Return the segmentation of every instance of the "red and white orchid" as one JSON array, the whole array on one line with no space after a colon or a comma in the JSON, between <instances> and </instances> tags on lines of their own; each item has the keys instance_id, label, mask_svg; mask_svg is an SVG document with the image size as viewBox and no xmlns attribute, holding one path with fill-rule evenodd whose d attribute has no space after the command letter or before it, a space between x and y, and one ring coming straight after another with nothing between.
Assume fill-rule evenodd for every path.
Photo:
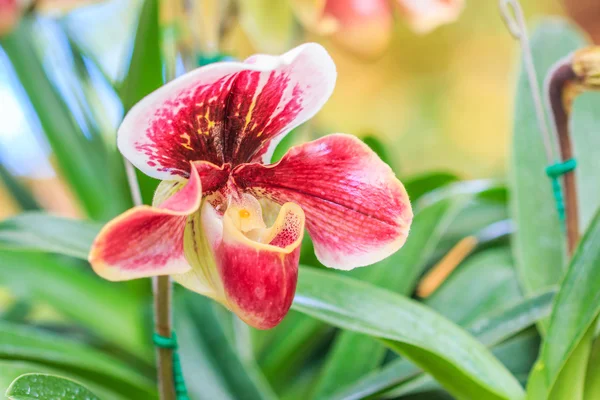
<instances>
[{"instance_id":1,"label":"red and white orchid","mask_svg":"<svg viewBox=\"0 0 600 400\"><path fill-rule=\"evenodd\" d=\"M332 94L336 78L335 65L325 49L316 44L304 44L280 56L255 55L243 62L223 62L197 69L173 81L146 97L129 112L118 131L118 146L125 157L146 174L164 181L158 186L153 205L133 208L107 224L95 240L89 258L94 270L108 280L122 280L168 274L183 286L219 301L251 326L264 329L277 325L289 310L295 293L301 242L305 225L313 241L318 259L326 266L346 270L374 263L397 251L404 244L412 218L412 212L406 191L389 167L372 151L354 136L334 134L290 149L278 163L268 165L275 147L285 134L314 115Z\"/></svg>"}]
</instances>

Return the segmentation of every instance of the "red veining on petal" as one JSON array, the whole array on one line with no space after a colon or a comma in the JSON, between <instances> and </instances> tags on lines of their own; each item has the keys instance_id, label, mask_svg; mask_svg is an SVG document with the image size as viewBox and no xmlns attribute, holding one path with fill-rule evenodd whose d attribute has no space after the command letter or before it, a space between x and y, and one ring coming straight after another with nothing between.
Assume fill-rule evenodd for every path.
<instances>
[{"instance_id":1,"label":"red veining on petal","mask_svg":"<svg viewBox=\"0 0 600 400\"><path fill-rule=\"evenodd\" d=\"M220 166L204 161L192 163L199 175L202 185L203 195L211 194L220 189L227 183L231 170L231 164L227 163Z\"/></svg>"},{"instance_id":2,"label":"red veining on petal","mask_svg":"<svg viewBox=\"0 0 600 400\"><path fill-rule=\"evenodd\" d=\"M291 149L278 164L270 166L247 164L234 169L233 178L241 189L250 191L257 197L266 197L278 203L293 202L301 206L306 215L306 225L319 253L328 255L332 264L343 261L350 265L348 259L352 254L369 256L396 243L398 248L405 238L412 218L412 213L406 192L388 167L370 149L355 138L345 135L332 135Z\"/></svg>"},{"instance_id":3,"label":"red veining on petal","mask_svg":"<svg viewBox=\"0 0 600 400\"><path fill-rule=\"evenodd\" d=\"M201 180L196 168L194 168L187 183L158 207L141 206L131 209L109 222L101 231L95 240L90 251L89 260L96 272L107 279L114 280L131 279L137 277L183 272L189 268L183 252L183 236L188 216L199 208L201 201Z\"/></svg>"},{"instance_id":4,"label":"red veining on petal","mask_svg":"<svg viewBox=\"0 0 600 400\"><path fill-rule=\"evenodd\" d=\"M136 149L148 157L147 165L157 167L159 171L169 171L187 178L189 172L188 165L190 161L207 161L217 165L227 162L236 164L250 159L264 144L283 131L294 119L302 109L301 102L302 91L299 86L290 84L289 70L264 72L246 71L228 75L209 85L200 84L182 92L173 100L168 101L156 111L146 133L146 142L135 144Z\"/></svg>"},{"instance_id":5,"label":"red veining on petal","mask_svg":"<svg viewBox=\"0 0 600 400\"><path fill-rule=\"evenodd\" d=\"M153 118L147 129L146 135L149 142L135 144L137 150L147 155L149 166L160 166L159 171L169 171L185 177L189 174L189 162L203 160L219 165L223 162L222 130L227 114L228 96L237 74L230 74L209 85L200 83L196 86L180 92L175 99L165 102L161 107L157 109Z\"/></svg>"},{"instance_id":6,"label":"red veining on petal","mask_svg":"<svg viewBox=\"0 0 600 400\"><path fill-rule=\"evenodd\" d=\"M262 146L284 130L296 117L302 109L301 103L302 91L298 84L292 85L288 71L273 71L268 74L251 71L245 71L239 73L233 87L230 103L230 118L227 130L228 155L237 163L248 162Z\"/></svg>"},{"instance_id":7,"label":"red veining on petal","mask_svg":"<svg viewBox=\"0 0 600 400\"><path fill-rule=\"evenodd\" d=\"M159 214L150 210L140 211L121 221L117 227L108 235L104 239L102 243L102 258L104 263L111 265L118 264L120 270L125 270L129 273L142 271L146 269L160 271L160 268L173 260L174 255L183 255L183 233L187 216L176 217L171 215Z\"/></svg>"}]
</instances>

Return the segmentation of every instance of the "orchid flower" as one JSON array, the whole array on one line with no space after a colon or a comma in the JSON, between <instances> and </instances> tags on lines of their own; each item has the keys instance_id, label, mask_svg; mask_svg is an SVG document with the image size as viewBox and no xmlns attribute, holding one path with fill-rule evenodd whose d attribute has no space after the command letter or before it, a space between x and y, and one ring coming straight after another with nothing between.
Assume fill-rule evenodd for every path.
<instances>
[{"instance_id":1,"label":"orchid flower","mask_svg":"<svg viewBox=\"0 0 600 400\"><path fill-rule=\"evenodd\" d=\"M304 44L280 56L255 55L242 62L221 62L197 69L180 77L147 96L128 112L118 132L118 147L127 159L149 176L163 180L157 189L152 206L136 207L115 218L102 229L92 247L89 258L91 265L100 276L114 281L168 274L184 287L214 299L233 311L248 324L261 329L271 328L281 321L291 306L296 286L301 243L305 226L313 241L317 258L328 267L346 270L375 263L398 250L405 242L413 214L406 191L389 167L367 146L351 135L335 134L291 148L278 163L269 164L274 148L287 132L312 117L332 94L336 78L335 65L325 49L316 44Z\"/></svg>"},{"instance_id":2,"label":"orchid flower","mask_svg":"<svg viewBox=\"0 0 600 400\"><path fill-rule=\"evenodd\" d=\"M423 34L430 32L439 26L456 20L464 7L464 0L291 0L297 15L305 25L320 35L329 36L341 46L360 56L371 58L378 56L387 48L391 40L394 23L394 7L398 10L400 15L416 33Z\"/></svg>"}]
</instances>

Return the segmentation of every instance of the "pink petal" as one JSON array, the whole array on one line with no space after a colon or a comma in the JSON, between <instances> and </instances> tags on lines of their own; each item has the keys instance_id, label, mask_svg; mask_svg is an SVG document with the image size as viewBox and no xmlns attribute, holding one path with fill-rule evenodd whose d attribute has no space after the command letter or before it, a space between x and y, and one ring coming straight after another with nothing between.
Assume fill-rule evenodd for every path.
<instances>
[{"instance_id":1,"label":"pink petal","mask_svg":"<svg viewBox=\"0 0 600 400\"><path fill-rule=\"evenodd\" d=\"M136 207L120 215L105 225L93 243L89 257L89 261L96 273L106 279L115 281L144 277L186 272L190 267L184 256L183 249L183 236L188 216L199 208L202 195L202 185L196 168L192 168L190 179L181 189L161 204L159 208L147 206Z\"/></svg>"},{"instance_id":2,"label":"pink petal","mask_svg":"<svg viewBox=\"0 0 600 400\"><path fill-rule=\"evenodd\" d=\"M323 14L320 23L320 30L326 33L330 30L334 41L346 49L366 58L378 57L388 46L391 39L394 20L391 5L388 0L327 0L324 5Z\"/></svg>"},{"instance_id":3,"label":"pink petal","mask_svg":"<svg viewBox=\"0 0 600 400\"><path fill-rule=\"evenodd\" d=\"M307 228L314 243L317 257L326 266L341 269L349 269L374 263L392 254L404 244L412 219L412 209L405 189L388 166L380 160L378 156L357 138L349 135L336 134L292 148L278 163L267 166L256 164L243 165L234 170L233 177L239 187L250 191L257 196L265 196L278 203L291 202L299 204L306 214Z\"/></svg>"},{"instance_id":4,"label":"pink petal","mask_svg":"<svg viewBox=\"0 0 600 400\"><path fill-rule=\"evenodd\" d=\"M193 71L167 84L140 101L127 115L119 130L118 141L119 149L131 162L148 175L160 179L172 179L178 176L187 177L190 161L207 161L217 165L227 162L235 164L259 157L270 157L270 151L282 135L314 115L331 95L336 78L335 65L323 47L310 43L298 47L280 56L257 55L243 62L227 62L213 64Z\"/></svg>"},{"instance_id":5,"label":"pink petal","mask_svg":"<svg viewBox=\"0 0 600 400\"><path fill-rule=\"evenodd\" d=\"M441 25L453 22L459 17L464 7L464 0L395 0L401 13L406 17L413 30L419 33L427 33Z\"/></svg>"}]
</instances>

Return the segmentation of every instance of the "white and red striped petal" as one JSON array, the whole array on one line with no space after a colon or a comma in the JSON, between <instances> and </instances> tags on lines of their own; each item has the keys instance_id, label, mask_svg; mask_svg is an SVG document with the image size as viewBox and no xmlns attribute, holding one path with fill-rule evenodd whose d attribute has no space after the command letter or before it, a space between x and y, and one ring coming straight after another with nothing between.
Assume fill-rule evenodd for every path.
<instances>
[{"instance_id":1,"label":"white and red striped petal","mask_svg":"<svg viewBox=\"0 0 600 400\"><path fill-rule=\"evenodd\" d=\"M396 0L399 9L413 29L418 33L428 33L441 25L453 22L459 17L464 7L464 0Z\"/></svg>"},{"instance_id":2,"label":"white and red striped petal","mask_svg":"<svg viewBox=\"0 0 600 400\"><path fill-rule=\"evenodd\" d=\"M272 165L248 164L237 167L233 172L233 178L239 187L259 197L264 196L278 203L293 202L301 206L306 215L306 225L314 244L317 257L326 266L346 270L374 263L392 254L402 246L406 239L412 219L412 210L406 191L389 167L367 146L351 135L336 134L292 148L278 163Z\"/></svg>"},{"instance_id":3,"label":"white and red striped petal","mask_svg":"<svg viewBox=\"0 0 600 400\"><path fill-rule=\"evenodd\" d=\"M192 168L190 178L185 184L175 183L165 188L172 193L163 193L167 198L159 207L141 206L129 210L106 224L93 243L88 260L96 273L106 279L115 281L185 272L190 269L183 252L184 229L189 215L197 211L200 206L202 195L202 185L197 168Z\"/></svg>"},{"instance_id":4,"label":"white and red striped petal","mask_svg":"<svg viewBox=\"0 0 600 400\"><path fill-rule=\"evenodd\" d=\"M133 107L124 120L118 132L118 145L120 150L134 165L147 174L158 179L188 178L189 161L207 161L217 165L228 163L236 164L261 159L269 158L273 143L281 139L282 135L314 115L322 106L332 93L336 77L335 65L326 51L320 45L309 43L298 47L280 56L257 55L243 62L226 62L213 64L193 71L171 82L152 93Z\"/></svg>"}]
</instances>

